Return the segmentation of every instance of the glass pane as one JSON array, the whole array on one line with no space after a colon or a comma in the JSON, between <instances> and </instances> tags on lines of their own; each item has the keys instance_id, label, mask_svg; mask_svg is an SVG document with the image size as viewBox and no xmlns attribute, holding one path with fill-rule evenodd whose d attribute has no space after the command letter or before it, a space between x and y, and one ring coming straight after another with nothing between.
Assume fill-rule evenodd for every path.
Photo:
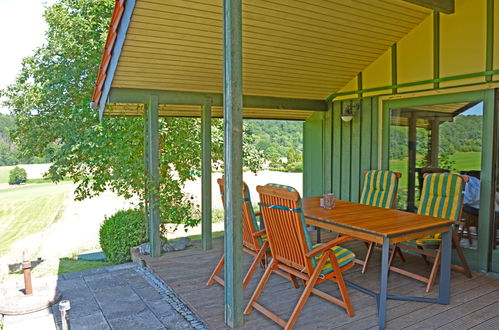
<instances>
[{"instance_id":1,"label":"glass pane","mask_svg":"<svg viewBox=\"0 0 499 330\"><path fill-rule=\"evenodd\" d=\"M467 175L469 179L465 193L465 204L463 210L463 218L459 231L459 235L462 247L477 248L478 216L480 209L480 180L483 118L483 103L453 103L453 104L433 105L396 109L391 109L389 145L389 169L403 173L399 183L399 189L397 197L397 208L413 212L417 212L423 180L424 173L451 173Z\"/></svg>"}]
</instances>

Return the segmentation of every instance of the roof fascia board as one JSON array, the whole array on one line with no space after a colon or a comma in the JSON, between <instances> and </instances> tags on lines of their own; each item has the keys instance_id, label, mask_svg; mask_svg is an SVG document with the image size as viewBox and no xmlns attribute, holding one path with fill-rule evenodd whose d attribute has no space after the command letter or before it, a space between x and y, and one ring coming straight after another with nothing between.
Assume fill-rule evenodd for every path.
<instances>
[{"instance_id":1,"label":"roof fascia board","mask_svg":"<svg viewBox=\"0 0 499 330\"><path fill-rule=\"evenodd\" d=\"M223 95L215 93L201 93L195 92L173 91L151 90L146 89L116 88L112 87L108 99L110 103L147 103L149 95L158 95L160 104L191 105L201 105L205 103L207 98L212 99L212 106L223 106ZM259 96L243 96L243 103L245 108L257 108L295 110L323 111L327 111L327 102L323 100L300 99Z\"/></svg>"},{"instance_id":2,"label":"roof fascia board","mask_svg":"<svg viewBox=\"0 0 499 330\"><path fill-rule=\"evenodd\" d=\"M121 53L126 37L127 32L131 19L135 6L136 0L126 0L124 7L125 7L123 15L120 22L119 28L118 28L116 41L113 48L111 58L104 83L102 93L100 97L99 104L99 115L101 119L104 113L104 109L107 101L111 86Z\"/></svg>"},{"instance_id":3,"label":"roof fascia board","mask_svg":"<svg viewBox=\"0 0 499 330\"><path fill-rule=\"evenodd\" d=\"M454 0L404 0L404 1L418 5L427 8L440 12L447 14L451 14L455 12Z\"/></svg>"}]
</instances>

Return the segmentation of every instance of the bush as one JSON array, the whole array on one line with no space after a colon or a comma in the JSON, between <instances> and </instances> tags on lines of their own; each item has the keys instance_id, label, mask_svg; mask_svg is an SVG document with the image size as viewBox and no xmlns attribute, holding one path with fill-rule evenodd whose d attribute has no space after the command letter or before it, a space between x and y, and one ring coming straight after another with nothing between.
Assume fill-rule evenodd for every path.
<instances>
[{"instance_id":1,"label":"bush","mask_svg":"<svg viewBox=\"0 0 499 330\"><path fill-rule=\"evenodd\" d=\"M143 209L132 209L128 210L120 210L110 217L105 219L100 228L99 235L99 239L101 247L108 261L115 263L123 263L131 260L130 249L131 248L147 241L147 232L144 211Z\"/></svg>"},{"instance_id":2,"label":"bush","mask_svg":"<svg viewBox=\"0 0 499 330\"><path fill-rule=\"evenodd\" d=\"M9 184L18 184L25 183L27 179L27 174L26 170L20 167L16 166L16 167L9 171Z\"/></svg>"}]
</instances>

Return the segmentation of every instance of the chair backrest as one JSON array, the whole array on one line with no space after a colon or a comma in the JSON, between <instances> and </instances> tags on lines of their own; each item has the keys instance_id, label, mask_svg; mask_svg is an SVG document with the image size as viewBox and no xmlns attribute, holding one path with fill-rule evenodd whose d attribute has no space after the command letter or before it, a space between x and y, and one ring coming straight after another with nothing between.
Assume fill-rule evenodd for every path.
<instances>
[{"instance_id":1,"label":"chair backrest","mask_svg":"<svg viewBox=\"0 0 499 330\"><path fill-rule=\"evenodd\" d=\"M242 210L243 238L243 245L248 248L254 250L259 250L262 245L261 237L254 237L253 234L260 229L257 223L252 204L250 194L249 188L245 182L243 182L242 201ZM224 202L224 181L221 177L217 181L219 186L221 194L222 202Z\"/></svg>"},{"instance_id":2,"label":"chair backrest","mask_svg":"<svg viewBox=\"0 0 499 330\"><path fill-rule=\"evenodd\" d=\"M301 206L301 201L300 194L294 189L288 186L270 184L265 186L257 186L257 191L260 197L260 209L265 220L265 226L268 240L273 258L281 263L300 271L305 271L309 274L311 274L315 265L315 259L306 257L305 254L309 252L312 248L311 241L306 226Z\"/></svg>"},{"instance_id":3,"label":"chair backrest","mask_svg":"<svg viewBox=\"0 0 499 330\"><path fill-rule=\"evenodd\" d=\"M395 208L399 177L401 177L401 173L385 170L369 170L364 172L364 182L360 202L362 204L386 208Z\"/></svg>"},{"instance_id":4,"label":"chair backrest","mask_svg":"<svg viewBox=\"0 0 499 330\"><path fill-rule=\"evenodd\" d=\"M459 219L461 213L463 201L463 191L468 178L459 175L447 173L433 173L425 175L417 214L433 216L453 220Z\"/></svg>"}]
</instances>

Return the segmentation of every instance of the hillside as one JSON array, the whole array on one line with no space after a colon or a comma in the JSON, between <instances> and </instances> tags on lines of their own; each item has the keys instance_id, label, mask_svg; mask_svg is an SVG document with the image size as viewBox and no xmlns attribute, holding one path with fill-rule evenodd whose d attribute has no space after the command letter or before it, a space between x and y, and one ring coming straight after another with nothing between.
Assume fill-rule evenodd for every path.
<instances>
[{"instance_id":1,"label":"hillside","mask_svg":"<svg viewBox=\"0 0 499 330\"><path fill-rule=\"evenodd\" d=\"M299 121L265 120L245 120L246 130L246 134L252 134L257 148L264 152L264 158L273 162L277 162L279 158L287 158L289 162L301 161L303 146L303 122Z\"/></svg>"}]
</instances>

